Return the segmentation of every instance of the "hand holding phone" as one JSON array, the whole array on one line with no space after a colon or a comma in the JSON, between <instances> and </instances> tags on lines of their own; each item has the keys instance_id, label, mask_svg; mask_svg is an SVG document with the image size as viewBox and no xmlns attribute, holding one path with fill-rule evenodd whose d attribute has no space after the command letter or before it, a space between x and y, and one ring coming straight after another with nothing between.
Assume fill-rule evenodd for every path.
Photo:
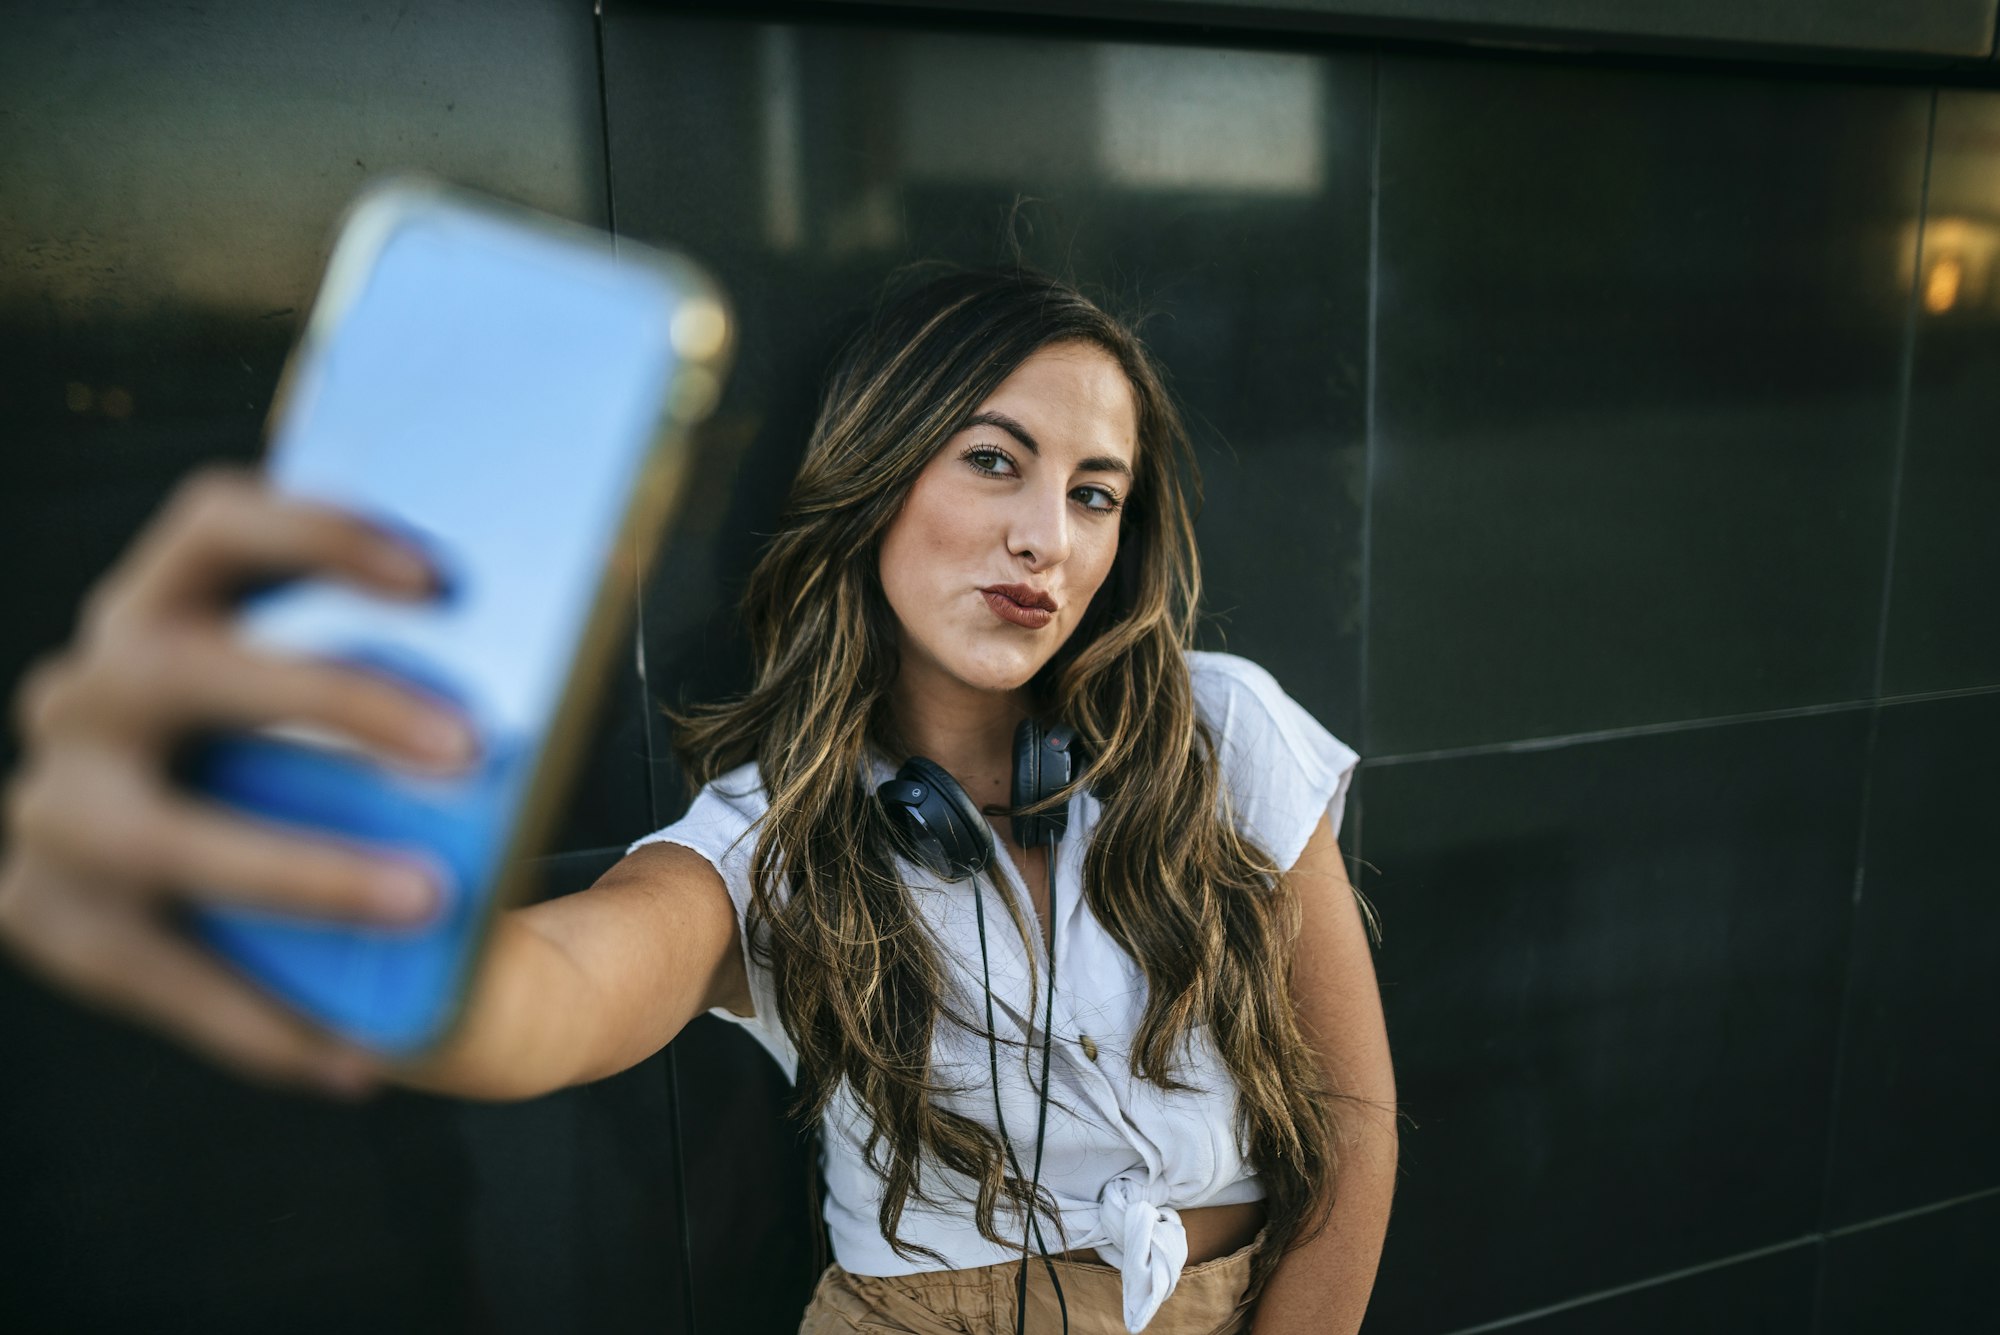
<instances>
[{"instance_id":1,"label":"hand holding phone","mask_svg":"<svg viewBox=\"0 0 2000 1335\"><path fill-rule=\"evenodd\" d=\"M492 915L513 897L573 768L578 734L681 474L688 426L714 401L729 332L716 292L687 262L416 179L375 186L352 208L276 403L268 479L277 495L191 502L142 544L100 604L120 646L86 636L87 672L57 667L30 707L43 754L78 755L75 697L92 697L118 717L150 717L146 738L209 722L226 727L184 766L198 795L154 805L121 864L61 861L86 843L78 822L110 811L102 789L28 781L24 787L28 854L0 868L0 930L46 971L112 1004L124 1001L253 1069L280 1069L298 1053L267 1034L253 1056L167 993L166 973L221 999L224 981L151 928L119 931L81 906L105 902L76 875L165 888L192 901L197 932L233 965L315 1024L375 1053L408 1058L433 1048L451 1029ZM275 523L258 505L326 515L445 576L437 597L399 602L318 574L338 566L292 550L264 562L220 540L230 503L246 527ZM287 706L269 694L276 676L408 705L415 717L470 725L471 766L450 775L382 764L379 735L350 714ZM236 656L243 706L140 683L130 664L169 641L192 661ZM351 910L398 885L433 887L433 913L419 928L364 927ZM249 895L231 889L277 869L275 850L310 848L297 866L347 867L340 891L316 897L280 874ZM298 574L249 598L228 636L216 614L222 584L268 573ZM155 612L199 588L198 635L166 631ZM133 750L130 768L157 789L158 743ZM183 855L203 824L215 838L205 859ZM142 986L113 976L143 953ZM37 888L68 876L68 896Z\"/></svg>"},{"instance_id":2,"label":"hand holding phone","mask_svg":"<svg viewBox=\"0 0 2000 1335\"><path fill-rule=\"evenodd\" d=\"M308 1022L188 941L175 920L187 904L246 906L393 929L434 915L438 887L407 864L311 834L282 831L188 798L168 774L176 747L190 730L306 723L357 739L381 764L447 774L468 762L474 743L462 718L376 674L262 654L238 643L231 621L235 597L246 584L307 575L413 605L435 596L435 579L418 552L341 512L282 498L251 474L209 469L186 482L92 592L75 643L28 674L15 702L24 758L9 787L4 858L0 858L0 940L41 976L104 1009L152 1024L250 1080L348 1095L366 1092L379 1068L372 1055Z\"/></svg>"}]
</instances>

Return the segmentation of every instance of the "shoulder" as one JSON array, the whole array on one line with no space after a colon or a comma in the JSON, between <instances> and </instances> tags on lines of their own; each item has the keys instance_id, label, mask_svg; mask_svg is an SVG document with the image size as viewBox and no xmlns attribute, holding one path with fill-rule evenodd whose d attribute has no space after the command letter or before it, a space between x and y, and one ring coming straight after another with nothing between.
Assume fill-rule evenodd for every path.
<instances>
[{"instance_id":1,"label":"shoulder","mask_svg":"<svg viewBox=\"0 0 2000 1335\"><path fill-rule=\"evenodd\" d=\"M747 865L752 839L746 838L766 813L769 805L759 767L751 761L715 778L701 788L683 816L678 820L635 841L627 852L652 842L675 842L705 854L730 879L726 862L741 858Z\"/></svg>"},{"instance_id":2,"label":"shoulder","mask_svg":"<svg viewBox=\"0 0 2000 1335\"><path fill-rule=\"evenodd\" d=\"M1198 709L1212 726L1229 717L1233 711L1246 707L1262 713L1275 715L1285 706L1298 708L1266 669L1246 658L1225 652L1191 650L1185 655Z\"/></svg>"},{"instance_id":3,"label":"shoulder","mask_svg":"<svg viewBox=\"0 0 2000 1335\"><path fill-rule=\"evenodd\" d=\"M1215 734L1218 743L1233 743L1233 749L1257 751L1276 745L1309 757L1331 757L1348 764L1359 757L1323 727L1315 717L1287 693L1267 669L1235 654L1190 650L1187 658L1197 713Z\"/></svg>"},{"instance_id":4,"label":"shoulder","mask_svg":"<svg viewBox=\"0 0 2000 1335\"><path fill-rule=\"evenodd\" d=\"M1211 731L1233 820L1286 870L1294 863L1323 815L1330 817L1337 835L1358 754L1324 727L1261 666L1234 654L1191 650L1187 657L1197 714Z\"/></svg>"}]
</instances>

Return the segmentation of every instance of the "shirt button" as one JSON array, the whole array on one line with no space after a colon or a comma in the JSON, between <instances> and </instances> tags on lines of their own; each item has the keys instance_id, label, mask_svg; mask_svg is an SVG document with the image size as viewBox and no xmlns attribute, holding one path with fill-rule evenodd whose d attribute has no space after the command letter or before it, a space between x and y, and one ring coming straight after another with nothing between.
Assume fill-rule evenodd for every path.
<instances>
[{"instance_id":1,"label":"shirt button","mask_svg":"<svg viewBox=\"0 0 2000 1335\"><path fill-rule=\"evenodd\" d=\"M1087 1059L1095 1063L1098 1058L1098 1050L1096 1045L1089 1035L1080 1033L1077 1039Z\"/></svg>"}]
</instances>

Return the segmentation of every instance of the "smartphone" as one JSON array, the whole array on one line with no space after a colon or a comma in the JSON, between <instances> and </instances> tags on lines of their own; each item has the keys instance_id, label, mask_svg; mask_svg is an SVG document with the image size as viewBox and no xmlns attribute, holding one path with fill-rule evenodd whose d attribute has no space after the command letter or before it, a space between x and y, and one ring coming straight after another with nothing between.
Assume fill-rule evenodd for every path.
<instances>
[{"instance_id":1,"label":"smartphone","mask_svg":"<svg viewBox=\"0 0 2000 1335\"><path fill-rule=\"evenodd\" d=\"M521 897L527 860L541 849L572 775L610 657L628 631L637 582L681 489L693 426L717 399L732 331L720 290L689 260L482 197L425 177L397 176L373 183L347 210L306 327L285 368L272 412L266 475L279 493L336 505L408 538L439 566L446 589L431 603L393 603L326 580L297 580L253 594L239 609L240 636L260 651L333 660L387 675L451 702L472 724L481 747L475 768L450 779L416 775L373 760L347 738L291 725L206 740L186 768L195 790L262 820L423 861L444 886L442 910L422 927L375 927L249 909L201 909L195 934L254 980L330 1030L385 1055L417 1056L451 1032L493 915Z\"/></svg>"}]
</instances>

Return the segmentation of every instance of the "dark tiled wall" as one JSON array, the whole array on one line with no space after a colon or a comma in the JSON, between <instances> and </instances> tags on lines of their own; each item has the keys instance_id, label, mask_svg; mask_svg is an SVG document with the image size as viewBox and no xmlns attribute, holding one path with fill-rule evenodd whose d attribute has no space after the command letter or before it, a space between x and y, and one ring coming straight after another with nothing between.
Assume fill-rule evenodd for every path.
<instances>
[{"instance_id":1,"label":"dark tiled wall","mask_svg":"<svg viewBox=\"0 0 2000 1335\"><path fill-rule=\"evenodd\" d=\"M14 431L0 515L14 617L0 648L0 686L65 634L74 602L179 472L203 458L246 459L337 209L367 172L409 165L703 256L738 300L744 350L681 525L640 592L642 670L615 685L547 879L549 894L580 888L685 799L652 698L701 699L743 679L731 605L797 457L829 350L886 275L912 260L995 260L1011 245L1141 315L1197 425L1210 498L1201 525L1216 643L1256 658L1366 757L1348 841L1388 927L1378 962L1407 1110L1403 1179L1370 1331L1982 1330L2000 1167L1991 1143L2000 922L1983 853L2000 650L1982 595L2000 574L1990 426L2000 410L2000 95L1786 76L1297 48L1234 49L979 29L752 23L633 7L515 1L470 12L315 6L105 7L16 21L0 63L2 409ZM37 1328L680 1329L790 1331L813 1275L802 1148L778 1116L782 1081L741 1034L704 1019L678 1041L680 1143L661 1057L594 1087L507 1108L394 1096L357 1113L242 1090L164 1043L87 1014L0 970L0 1025L12 1063L1 1105L0 1310ZM676 1175L687 1174L696 1285L682 1289Z\"/></svg>"},{"instance_id":2,"label":"dark tiled wall","mask_svg":"<svg viewBox=\"0 0 2000 1335\"><path fill-rule=\"evenodd\" d=\"M609 218L594 28L589 5L508 0L468 8L232 0L193 8L130 3L43 6L9 13L0 49L0 411L6 423L0 531L8 619L0 641L0 689L10 695L24 662L66 638L77 601L180 475L198 462L253 460L278 368L308 306L338 213L364 178L392 167L421 168L597 226ZM678 1307L677 1270L662 1260L673 1200L659 1063L594 1089L505 1110L397 1094L355 1111L247 1088L172 1045L59 1000L0 962L0 1256L0 1328L32 1331L642 1329ZM644 713L629 671L608 712L562 847L620 842L647 822ZM588 878L570 858L552 878L573 888Z\"/></svg>"}]
</instances>

